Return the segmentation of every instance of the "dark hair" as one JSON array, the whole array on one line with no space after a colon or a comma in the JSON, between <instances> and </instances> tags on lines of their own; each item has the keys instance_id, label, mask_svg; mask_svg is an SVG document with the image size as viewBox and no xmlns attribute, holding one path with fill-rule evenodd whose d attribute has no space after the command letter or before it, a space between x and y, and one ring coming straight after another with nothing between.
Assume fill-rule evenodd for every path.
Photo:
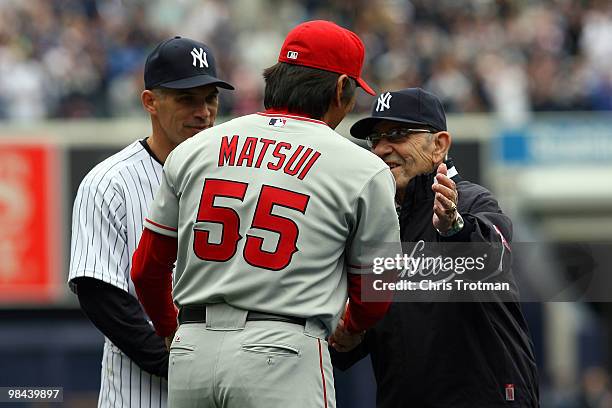
<instances>
[{"instance_id":1,"label":"dark hair","mask_svg":"<svg viewBox=\"0 0 612 408\"><path fill-rule=\"evenodd\" d=\"M338 78L340 74L308 67L279 62L273 66L265 69L263 74L266 84L265 90L264 105L266 109L286 109L290 112L304 114L315 119L322 119L334 97ZM343 87L343 102L349 101L355 93L356 82L350 77Z\"/></svg>"}]
</instances>

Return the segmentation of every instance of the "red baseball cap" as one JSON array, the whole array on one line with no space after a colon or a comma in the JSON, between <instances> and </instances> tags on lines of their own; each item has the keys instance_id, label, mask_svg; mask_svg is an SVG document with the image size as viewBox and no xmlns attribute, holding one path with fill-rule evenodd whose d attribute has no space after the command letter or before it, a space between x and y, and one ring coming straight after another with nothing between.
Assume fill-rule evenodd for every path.
<instances>
[{"instance_id":1,"label":"red baseball cap","mask_svg":"<svg viewBox=\"0 0 612 408\"><path fill-rule=\"evenodd\" d=\"M374 91L361 77L361 72L364 60L364 45L357 35L351 31L339 26L333 22L321 20L315 20L302 23L289 32L284 42L280 52L278 61L290 64L310 67L346 75L354 79L368 94L377 95Z\"/></svg>"}]
</instances>

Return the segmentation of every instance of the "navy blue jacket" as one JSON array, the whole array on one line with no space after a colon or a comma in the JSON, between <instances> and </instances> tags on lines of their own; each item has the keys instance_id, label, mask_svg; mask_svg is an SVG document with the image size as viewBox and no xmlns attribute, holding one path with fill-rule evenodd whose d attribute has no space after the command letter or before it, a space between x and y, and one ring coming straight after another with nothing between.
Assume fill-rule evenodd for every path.
<instances>
[{"instance_id":1,"label":"navy blue jacket","mask_svg":"<svg viewBox=\"0 0 612 408\"><path fill-rule=\"evenodd\" d=\"M518 301L492 302L401 302L395 301L384 319L367 332L362 344L348 354L331 351L334 367L344 370L370 353L377 385L377 408L417 407L421 408L502 407L539 407L538 381L532 341ZM463 180L457 175L452 178L458 189L458 210L466 223L461 232L447 239L440 236L432 225L434 194L431 189L435 173L414 178L408 186L399 214L402 242L415 242L422 240L429 242L449 241L495 243L500 247L500 232L510 244L512 233L512 222L502 211L492 194L482 186ZM505 250L503 256L504 273L511 274L511 251ZM513 389L514 402L507 402L506 389L510 384Z\"/></svg>"}]
</instances>

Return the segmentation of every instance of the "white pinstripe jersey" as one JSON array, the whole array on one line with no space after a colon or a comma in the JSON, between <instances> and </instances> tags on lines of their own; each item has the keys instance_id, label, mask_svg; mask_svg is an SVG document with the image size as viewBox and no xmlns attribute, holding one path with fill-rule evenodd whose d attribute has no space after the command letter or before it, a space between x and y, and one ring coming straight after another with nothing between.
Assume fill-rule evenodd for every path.
<instances>
[{"instance_id":1,"label":"white pinstripe jersey","mask_svg":"<svg viewBox=\"0 0 612 408\"><path fill-rule=\"evenodd\" d=\"M69 281L77 277L85 276L95 278L117 287L136 297L130 277L132 255L136 248L143 230L143 221L154 195L160 184L162 165L154 159L139 141L135 142L97 165L85 176L79 187L73 209L71 251ZM165 407L167 402L167 383L165 379L152 375L141 369L106 338L103 355L100 396L98 402L98 407Z\"/></svg>"},{"instance_id":2,"label":"white pinstripe jersey","mask_svg":"<svg viewBox=\"0 0 612 408\"><path fill-rule=\"evenodd\" d=\"M330 332L335 328L347 298L347 273L365 274L363 266L372 264L373 252L394 255L401 252L399 241L399 225L394 203L395 183L388 166L378 157L337 134L323 122L302 117L261 113L241 117L206 130L178 146L165 161L162 183L145 222L146 228L171 236L178 236L178 252L173 292L174 300L178 305L223 302L242 309L293 316L320 319Z\"/></svg>"}]
</instances>

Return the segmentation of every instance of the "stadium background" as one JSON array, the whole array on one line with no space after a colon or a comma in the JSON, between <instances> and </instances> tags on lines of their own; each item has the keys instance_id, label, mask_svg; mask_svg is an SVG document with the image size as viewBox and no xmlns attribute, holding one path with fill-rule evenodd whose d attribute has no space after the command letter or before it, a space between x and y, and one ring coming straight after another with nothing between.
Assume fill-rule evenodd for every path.
<instances>
[{"instance_id":1,"label":"stadium background","mask_svg":"<svg viewBox=\"0 0 612 408\"><path fill-rule=\"evenodd\" d=\"M365 78L379 91L419 85L438 94L444 101L454 142L452 152L463 175L492 189L515 222L515 242L536 242L547 248L541 264L530 264L530 272L539 276L547 270L544 286L559 276L587 274L593 260L580 251L567 251L568 246L612 243L612 42L612 5L611 1L427 0L316 0L296 2L273 0L178 0L173 2L134 0L0 0L0 386L64 386L65 406L94 406L99 382L102 337L82 315L66 284L72 201L81 178L96 163L150 130L139 102L144 58L156 41L177 34L201 40L215 49L220 73L238 88L233 95L221 93L221 120L262 109L262 69L274 63L285 33L302 20L320 18L332 20L357 32L367 45ZM524 304L534 340L541 377L542 407L612 407L612 393L609 385L612 315L610 302L537 302ZM348 373L337 373L339 407L373 407L374 393L367 360ZM337 130L347 137L350 124L369 109L373 99L361 92L355 112Z\"/></svg>"}]
</instances>

